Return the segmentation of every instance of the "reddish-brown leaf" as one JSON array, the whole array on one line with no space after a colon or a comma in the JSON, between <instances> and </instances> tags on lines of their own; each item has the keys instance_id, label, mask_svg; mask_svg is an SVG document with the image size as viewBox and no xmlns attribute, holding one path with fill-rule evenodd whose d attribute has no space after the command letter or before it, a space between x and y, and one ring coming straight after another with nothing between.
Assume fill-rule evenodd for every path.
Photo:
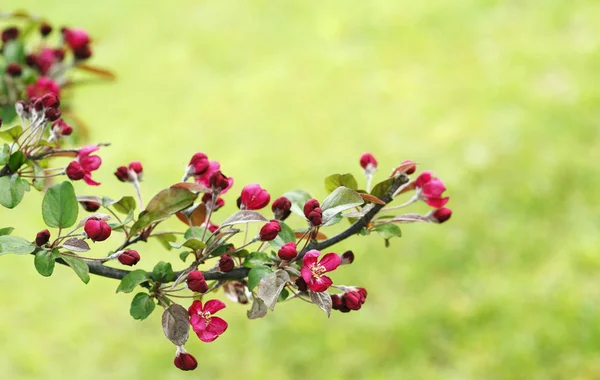
<instances>
[{"instance_id":1,"label":"reddish-brown leaf","mask_svg":"<svg viewBox=\"0 0 600 380\"><path fill-rule=\"evenodd\" d=\"M371 202L376 204L385 205L386 203L380 199L372 195L364 193L360 193L361 198L366 201Z\"/></svg>"}]
</instances>

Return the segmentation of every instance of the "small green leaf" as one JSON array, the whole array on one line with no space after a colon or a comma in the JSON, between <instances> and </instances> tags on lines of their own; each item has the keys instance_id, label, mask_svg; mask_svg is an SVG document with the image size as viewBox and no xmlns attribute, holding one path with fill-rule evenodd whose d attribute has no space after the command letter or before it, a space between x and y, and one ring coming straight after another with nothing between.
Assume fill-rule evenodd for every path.
<instances>
[{"instance_id":1,"label":"small green leaf","mask_svg":"<svg viewBox=\"0 0 600 380\"><path fill-rule=\"evenodd\" d=\"M339 187L342 186L355 190L359 188L356 180L352 174L347 173L345 174L335 174L331 175L325 179L325 189L330 193Z\"/></svg>"},{"instance_id":2,"label":"small green leaf","mask_svg":"<svg viewBox=\"0 0 600 380\"><path fill-rule=\"evenodd\" d=\"M304 218L304 214L303 209L304 205L308 200L312 198L308 192L301 190L295 190L284 193L284 197L288 198L291 201L292 205L290 210Z\"/></svg>"},{"instance_id":3,"label":"small green leaf","mask_svg":"<svg viewBox=\"0 0 600 380\"><path fill-rule=\"evenodd\" d=\"M190 251L184 251L180 253L179 256L182 261L185 262L187 258L191 253Z\"/></svg>"},{"instance_id":4,"label":"small green leaf","mask_svg":"<svg viewBox=\"0 0 600 380\"><path fill-rule=\"evenodd\" d=\"M291 242L295 242L296 240L295 234L293 230L285 223L280 221L281 230L278 234L276 238L269 242L270 246L277 250L278 250L285 244Z\"/></svg>"},{"instance_id":5,"label":"small green leaf","mask_svg":"<svg viewBox=\"0 0 600 380\"><path fill-rule=\"evenodd\" d=\"M392 238L395 237L401 237L401 230L397 225L391 223L387 224L383 224L375 227L370 230L378 233L377 234L387 240Z\"/></svg>"},{"instance_id":6,"label":"small green leaf","mask_svg":"<svg viewBox=\"0 0 600 380\"><path fill-rule=\"evenodd\" d=\"M201 227L192 227L188 229L185 231L184 236L185 240L193 238L201 239L203 234L204 234L205 229Z\"/></svg>"},{"instance_id":7,"label":"small green leaf","mask_svg":"<svg viewBox=\"0 0 600 380\"><path fill-rule=\"evenodd\" d=\"M338 187L324 200L321 206L323 213L323 221L327 221L340 212L362 205L365 202L357 191L344 187Z\"/></svg>"},{"instance_id":8,"label":"small green leaf","mask_svg":"<svg viewBox=\"0 0 600 380\"><path fill-rule=\"evenodd\" d=\"M20 125L15 125L13 126L4 128L3 126L1 130L0 131L0 138L1 138L8 141L16 141L16 140L22 133L22 126ZM10 106L15 115L16 117L16 113L14 110L14 106ZM6 122L6 118L3 114L3 122Z\"/></svg>"},{"instance_id":9,"label":"small green leaf","mask_svg":"<svg viewBox=\"0 0 600 380\"><path fill-rule=\"evenodd\" d=\"M135 211L136 206L136 202L134 198L130 196L126 196L112 204L113 208L118 212L122 213L123 214L129 214L134 211Z\"/></svg>"},{"instance_id":10,"label":"small green leaf","mask_svg":"<svg viewBox=\"0 0 600 380\"><path fill-rule=\"evenodd\" d=\"M172 249L170 243L174 242L177 240L175 235L173 234L162 234L160 235L151 235L151 237L155 237L161 244L165 249L170 250Z\"/></svg>"},{"instance_id":11,"label":"small green leaf","mask_svg":"<svg viewBox=\"0 0 600 380\"><path fill-rule=\"evenodd\" d=\"M0 204L7 208L11 209L17 206L22 200L26 191L29 191L30 187L28 182L20 177L16 172L14 175L8 176L0 177Z\"/></svg>"},{"instance_id":12,"label":"small green leaf","mask_svg":"<svg viewBox=\"0 0 600 380\"><path fill-rule=\"evenodd\" d=\"M267 263L271 261L268 256L267 253L261 252L253 252L245 258L244 263L243 261L243 266L247 268L251 268L262 265L262 264Z\"/></svg>"},{"instance_id":13,"label":"small green leaf","mask_svg":"<svg viewBox=\"0 0 600 380\"><path fill-rule=\"evenodd\" d=\"M45 187L46 182L44 169L36 162L34 160L33 165L34 175L37 177L33 179L32 184L35 189L39 191L42 191Z\"/></svg>"},{"instance_id":14,"label":"small green leaf","mask_svg":"<svg viewBox=\"0 0 600 380\"><path fill-rule=\"evenodd\" d=\"M8 166L12 172L16 172L27 160L24 154L20 151L15 151L10 157L8 162Z\"/></svg>"},{"instance_id":15,"label":"small green leaf","mask_svg":"<svg viewBox=\"0 0 600 380\"><path fill-rule=\"evenodd\" d=\"M34 260L34 265L39 274L43 276L48 277L52 275L55 266L56 252L52 252L44 250L41 250L36 253Z\"/></svg>"},{"instance_id":16,"label":"small green leaf","mask_svg":"<svg viewBox=\"0 0 600 380\"><path fill-rule=\"evenodd\" d=\"M251 290L257 286L261 279L269 275L273 272L271 268L264 266L255 266L249 271L248 276L248 290L252 291Z\"/></svg>"},{"instance_id":17,"label":"small green leaf","mask_svg":"<svg viewBox=\"0 0 600 380\"><path fill-rule=\"evenodd\" d=\"M36 247L30 242L24 239L19 237L6 235L2 235L0 238L0 255L7 254L29 254L33 252Z\"/></svg>"},{"instance_id":18,"label":"small green leaf","mask_svg":"<svg viewBox=\"0 0 600 380\"><path fill-rule=\"evenodd\" d=\"M0 236L9 235L15 230L13 229L15 228L11 227L0 228Z\"/></svg>"},{"instance_id":19,"label":"small green leaf","mask_svg":"<svg viewBox=\"0 0 600 380\"><path fill-rule=\"evenodd\" d=\"M157 282L164 283L168 282L173 281L175 277L171 264L166 262L160 261L155 266L152 272L152 279Z\"/></svg>"},{"instance_id":20,"label":"small green leaf","mask_svg":"<svg viewBox=\"0 0 600 380\"><path fill-rule=\"evenodd\" d=\"M0 149L0 165L4 165L7 163L10 156L10 148L8 144L4 144Z\"/></svg>"},{"instance_id":21,"label":"small green leaf","mask_svg":"<svg viewBox=\"0 0 600 380\"><path fill-rule=\"evenodd\" d=\"M155 222L161 221L178 212L190 206L196 198L198 196L185 188L178 187L161 190L149 203L146 208L139 216L138 220L132 227L130 232L131 236L136 234L149 225Z\"/></svg>"},{"instance_id":22,"label":"small green leaf","mask_svg":"<svg viewBox=\"0 0 600 380\"><path fill-rule=\"evenodd\" d=\"M391 177L393 178L388 178L388 179L378 183L374 186L370 194L380 199L385 196L390 189L395 180L395 178Z\"/></svg>"},{"instance_id":23,"label":"small green leaf","mask_svg":"<svg viewBox=\"0 0 600 380\"><path fill-rule=\"evenodd\" d=\"M143 320L147 318L151 314L155 308L155 304L151 297L146 293L137 293L131 303L130 314L134 319L139 320Z\"/></svg>"},{"instance_id":24,"label":"small green leaf","mask_svg":"<svg viewBox=\"0 0 600 380\"><path fill-rule=\"evenodd\" d=\"M49 227L60 228L69 228L77 222L78 210L78 203L73 186L70 182L66 181L59 184L52 185L47 191L42 202L42 214L44 221Z\"/></svg>"},{"instance_id":25,"label":"small green leaf","mask_svg":"<svg viewBox=\"0 0 600 380\"><path fill-rule=\"evenodd\" d=\"M25 52L24 41L16 39L15 40L11 40L4 43L3 48L3 53L4 59L7 64L13 63L17 63L21 64L25 62Z\"/></svg>"},{"instance_id":26,"label":"small green leaf","mask_svg":"<svg viewBox=\"0 0 600 380\"><path fill-rule=\"evenodd\" d=\"M206 247L206 244L200 240L196 238L192 238L187 240L182 243L181 244L177 243L170 242L169 245L174 248L179 249L183 247L189 248L195 251L197 251Z\"/></svg>"},{"instance_id":27,"label":"small green leaf","mask_svg":"<svg viewBox=\"0 0 600 380\"><path fill-rule=\"evenodd\" d=\"M128 293L132 292L137 286L141 284L150 280L147 272L141 269L136 270L132 271L123 277L116 291L117 293L121 292Z\"/></svg>"},{"instance_id":28,"label":"small green leaf","mask_svg":"<svg viewBox=\"0 0 600 380\"><path fill-rule=\"evenodd\" d=\"M286 300L289 296L289 292L288 290L284 288L281 292L278 298L277 302L282 302Z\"/></svg>"},{"instance_id":29,"label":"small green leaf","mask_svg":"<svg viewBox=\"0 0 600 380\"><path fill-rule=\"evenodd\" d=\"M74 271L81 280L86 284L90 281L89 271L89 267L82 258L76 257L71 256L61 255L61 257Z\"/></svg>"}]
</instances>

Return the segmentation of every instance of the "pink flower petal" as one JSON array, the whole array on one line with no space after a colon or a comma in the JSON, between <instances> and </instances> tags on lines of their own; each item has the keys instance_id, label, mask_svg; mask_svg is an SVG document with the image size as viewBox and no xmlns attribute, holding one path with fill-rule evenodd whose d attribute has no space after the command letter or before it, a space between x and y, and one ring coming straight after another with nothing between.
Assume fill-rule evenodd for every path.
<instances>
[{"instance_id":1,"label":"pink flower petal","mask_svg":"<svg viewBox=\"0 0 600 380\"><path fill-rule=\"evenodd\" d=\"M449 197L443 198L439 198L431 197L433 198L429 198L425 199L425 202L430 206L436 208L441 208L446 205L449 200Z\"/></svg>"},{"instance_id":2,"label":"pink flower petal","mask_svg":"<svg viewBox=\"0 0 600 380\"><path fill-rule=\"evenodd\" d=\"M85 174L83 178L84 182L90 186L99 186L100 184L100 183L95 181L92 179L90 174Z\"/></svg>"},{"instance_id":3,"label":"pink flower petal","mask_svg":"<svg viewBox=\"0 0 600 380\"><path fill-rule=\"evenodd\" d=\"M89 172L96 170L99 168L102 162L101 157L100 157L96 155L94 155L90 156L84 157L80 159L80 163L83 167L84 171Z\"/></svg>"},{"instance_id":4,"label":"pink flower petal","mask_svg":"<svg viewBox=\"0 0 600 380\"><path fill-rule=\"evenodd\" d=\"M307 284L311 281L312 277L312 273L308 266L303 266L301 269L301 276Z\"/></svg>"},{"instance_id":5,"label":"pink flower petal","mask_svg":"<svg viewBox=\"0 0 600 380\"><path fill-rule=\"evenodd\" d=\"M188 309L188 312L190 316L197 315L198 313L199 312L203 310L203 306L201 301L197 300L194 300L191 305Z\"/></svg>"},{"instance_id":6,"label":"pink flower petal","mask_svg":"<svg viewBox=\"0 0 600 380\"><path fill-rule=\"evenodd\" d=\"M321 253L320 251L316 250L311 250L307 252L306 251L305 257L304 255L303 262L304 266L310 266L316 263L318 257Z\"/></svg>"},{"instance_id":7,"label":"pink flower petal","mask_svg":"<svg viewBox=\"0 0 600 380\"><path fill-rule=\"evenodd\" d=\"M210 300L205 303L203 311L207 311L213 314L225 308L226 306L222 301L215 299L211 300Z\"/></svg>"},{"instance_id":8,"label":"pink flower petal","mask_svg":"<svg viewBox=\"0 0 600 380\"><path fill-rule=\"evenodd\" d=\"M217 335L218 336L225 332L227 330L228 326L227 322L224 320L218 317L212 317L210 321L210 322L206 328L206 331L211 332Z\"/></svg>"},{"instance_id":9,"label":"pink flower petal","mask_svg":"<svg viewBox=\"0 0 600 380\"><path fill-rule=\"evenodd\" d=\"M327 290L333 283L331 279L327 276L320 276L319 278L313 279L309 282L307 282L308 287L312 290L316 292L322 292Z\"/></svg>"},{"instance_id":10,"label":"pink flower petal","mask_svg":"<svg viewBox=\"0 0 600 380\"><path fill-rule=\"evenodd\" d=\"M97 145L88 145L83 147L79 150L78 157L82 157L87 156L91 153L100 149L99 148Z\"/></svg>"},{"instance_id":11,"label":"pink flower petal","mask_svg":"<svg viewBox=\"0 0 600 380\"><path fill-rule=\"evenodd\" d=\"M341 265L341 259L339 255L335 253L328 253L320 260L319 264L323 266L328 270L326 271L332 271L336 269L337 267Z\"/></svg>"},{"instance_id":12,"label":"pink flower petal","mask_svg":"<svg viewBox=\"0 0 600 380\"><path fill-rule=\"evenodd\" d=\"M433 172L429 171L425 171L422 173L416 178L415 183L415 187L420 188L422 188L426 183L430 181L433 176Z\"/></svg>"},{"instance_id":13,"label":"pink flower petal","mask_svg":"<svg viewBox=\"0 0 600 380\"><path fill-rule=\"evenodd\" d=\"M200 317L197 313L195 313L190 315L190 326L191 324L193 330L196 332L202 331L206 329L206 324L204 318Z\"/></svg>"},{"instance_id":14,"label":"pink flower petal","mask_svg":"<svg viewBox=\"0 0 600 380\"><path fill-rule=\"evenodd\" d=\"M430 181L423 186L423 194L433 197L440 197L442 194L446 189L446 188L443 182L438 178L432 178Z\"/></svg>"},{"instance_id":15,"label":"pink flower petal","mask_svg":"<svg viewBox=\"0 0 600 380\"><path fill-rule=\"evenodd\" d=\"M195 331L199 339L204 342L208 343L214 341L217 337L218 339L218 335L213 332L208 331L204 330L204 331L197 332L199 331Z\"/></svg>"}]
</instances>

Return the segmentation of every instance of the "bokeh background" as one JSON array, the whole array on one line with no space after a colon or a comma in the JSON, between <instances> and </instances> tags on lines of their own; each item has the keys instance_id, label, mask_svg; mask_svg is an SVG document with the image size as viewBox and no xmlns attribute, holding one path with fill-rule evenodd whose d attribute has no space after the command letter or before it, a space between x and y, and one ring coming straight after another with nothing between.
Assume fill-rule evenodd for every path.
<instances>
[{"instance_id":1,"label":"bokeh background","mask_svg":"<svg viewBox=\"0 0 600 380\"><path fill-rule=\"evenodd\" d=\"M77 88L74 107L91 128L90 140L114 143L102 153L104 163L97 176L104 185L96 190L78 186L78 192L116 196L132 190L112 177L113 169L136 158L145 164L144 193L146 197L178 180L192 153L203 150L237 181L220 216L234 210L234 198L245 183L259 182L275 196L300 187L323 199L323 177L348 170L359 176L358 155L373 151L380 163L379 179L404 159L416 160L422 169L434 169L449 187L454 218L444 225L408 225L387 250L378 237L352 238L339 245L336 251L355 250L356 262L335 272L335 282L362 285L370 291L364 309L348 314L334 313L329 321L318 309L302 302L283 304L262 320L247 321L244 306L230 303L222 313L230 329L214 343L203 344L193 337L186 347L198 357L199 369L186 374L173 367L174 346L163 337L158 311L142 323L129 317L130 295L114 294L118 282L96 277L85 287L68 268L58 267L51 279L38 276L29 257L0 257L0 372L3 379L234 379L309 378L320 379L600 379L600 210L598 201L600 149L600 3L594 0L557 1L545 0L323 1L77 1L3 0L4 10L25 9L60 24L85 28L94 37L94 64L114 69L120 79L115 83ZM33 190L17 210L0 210L1 225L13 225L20 236L32 236L43 227L40 211L41 197ZM149 270L154 259L177 261L176 254L150 244L139 247L146 259L138 265ZM97 243L99 253L113 245Z\"/></svg>"}]
</instances>

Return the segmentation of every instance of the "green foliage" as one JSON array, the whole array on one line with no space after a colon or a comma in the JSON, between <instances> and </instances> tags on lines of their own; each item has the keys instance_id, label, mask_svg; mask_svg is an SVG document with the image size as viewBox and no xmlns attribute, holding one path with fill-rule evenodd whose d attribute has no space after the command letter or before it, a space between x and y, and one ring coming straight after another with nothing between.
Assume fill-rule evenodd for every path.
<instances>
[{"instance_id":1,"label":"green foliage","mask_svg":"<svg viewBox=\"0 0 600 380\"><path fill-rule=\"evenodd\" d=\"M253 267L249 272L248 277L248 289L253 290L258 284L261 279L274 272L271 268L262 265L258 265Z\"/></svg>"},{"instance_id":2,"label":"green foliage","mask_svg":"<svg viewBox=\"0 0 600 380\"><path fill-rule=\"evenodd\" d=\"M68 228L72 226L76 223L78 214L78 203L73 186L70 182L66 181L59 184L52 185L47 191L42 202L42 216L47 226L57 228Z\"/></svg>"},{"instance_id":3,"label":"green foliage","mask_svg":"<svg viewBox=\"0 0 600 380\"><path fill-rule=\"evenodd\" d=\"M196 199L197 195L186 189L178 187L180 188L171 188L160 191L148 204L146 208L139 216L138 220L132 227L130 232L133 236L149 225L155 222L161 221L192 204L192 202Z\"/></svg>"},{"instance_id":4,"label":"green foliage","mask_svg":"<svg viewBox=\"0 0 600 380\"><path fill-rule=\"evenodd\" d=\"M134 319L139 320L143 320L147 318L154 310L156 305L152 298L146 293L137 293L134 297L131 303L130 310L130 314Z\"/></svg>"},{"instance_id":5,"label":"green foliage","mask_svg":"<svg viewBox=\"0 0 600 380\"><path fill-rule=\"evenodd\" d=\"M25 180L15 173L14 175L0 177L0 204L7 208L13 208L17 206L22 200L26 191L29 191L30 187L29 183Z\"/></svg>"},{"instance_id":6,"label":"green foliage","mask_svg":"<svg viewBox=\"0 0 600 380\"><path fill-rule=\"evenodd\" d=\"M141 284L150 280L150 278L145 270L138 269L132 271L125 276L121 280L119 285L116 291L117 293L121 292L128 293L132 292L135 288Z\"/></svg>"},{"instance_id":7,"label":"green foliage","mask_svg":"<svg viewBox=\"0 0 600 380\"><path fill-rule=\"evenodd\" d=\"M64 255L61 255L61 257L73 270L80 279L86 284L88 283L90 279L89 272L89 268L87 264L81 258Z\"/></svg>"},{"instance_id":8,"label":"green foliage","mask_svg":"<svg viewBox=\"0 0 600 380\"><path fill-rule=\"evenodd\" d=\"M247 268L252 268L258 266L260 266L271 261L267 253L263 252L252 252L247 256L243 262L243 266Z\"/></svg>"},{"instance_id":9,"label":"green foliage","mask_svg":"<svg viewBox=\"0 0 600 380\"><path fill-rule=\"evenodd\" d=\"M36 253L34 260L34 265L39 274L43 276L48 277L52 275L55 265L55 261L58 256L58 251L54 250L50 251L45 250L41 250Z\"/></svg>"},{"instance_id":10,"label":"green foliage","mask_svg":"<svg viewBox=\"0 0 600 380\"><path fill-rule=\"evenodd\" d=\"M269 242L270 246L277 250L278 250L285 244L289 242L295 242L296 240L295 234L292 228L284 222L280 222L281 230L275 239Z\"/></svg>"},{"instance_id":11,"label":"green foliage","mask_svg":"<svg viewBox=\"0 0 600 380\"><path fill-rule=\"evenodd\" d=\"M161 261L159 261L155 266L152 272L152 279L156 282L164 283L169 282L174 280L175 276L171 264Z\"/></svg>"},{"instance_id":12,"label":"green foliage","mask_svg":"<svg viewBox=\"0 0 600 380\"><path fill-rule=\"evenodd\" d=\"M342 186L349 188L353 190L358 190L358 185L356 180L352 174L348 173L344 174L335 174L328 176L325 180L325 189L330 193L339 187Z\"/></svg>"},{"instance_id":13,"label":"green foliage","mask_svg":"<svg viewBox=\"0 0 600 380\"><path fill-rule=\"evenodd\" d=\"M31 253L36 249L35 245L20 237L14 236L10 236L11 228L3 228L4 233L0 235L0 255L7 254L27 254Z\"/></svg>"},{"instance_id":14,"label":"green foliage","mask_svg":"<svg viewBox=\"0 0 600 380\"><path fill-rule=\"evenodd\" d=\"M327 221L332 218L337 214L349 209L362 205L365 202L357 191L341 186L337 188L325 199L321 205L321 209L323 210L323 220Z\"/></svg>"}]
</instances>

